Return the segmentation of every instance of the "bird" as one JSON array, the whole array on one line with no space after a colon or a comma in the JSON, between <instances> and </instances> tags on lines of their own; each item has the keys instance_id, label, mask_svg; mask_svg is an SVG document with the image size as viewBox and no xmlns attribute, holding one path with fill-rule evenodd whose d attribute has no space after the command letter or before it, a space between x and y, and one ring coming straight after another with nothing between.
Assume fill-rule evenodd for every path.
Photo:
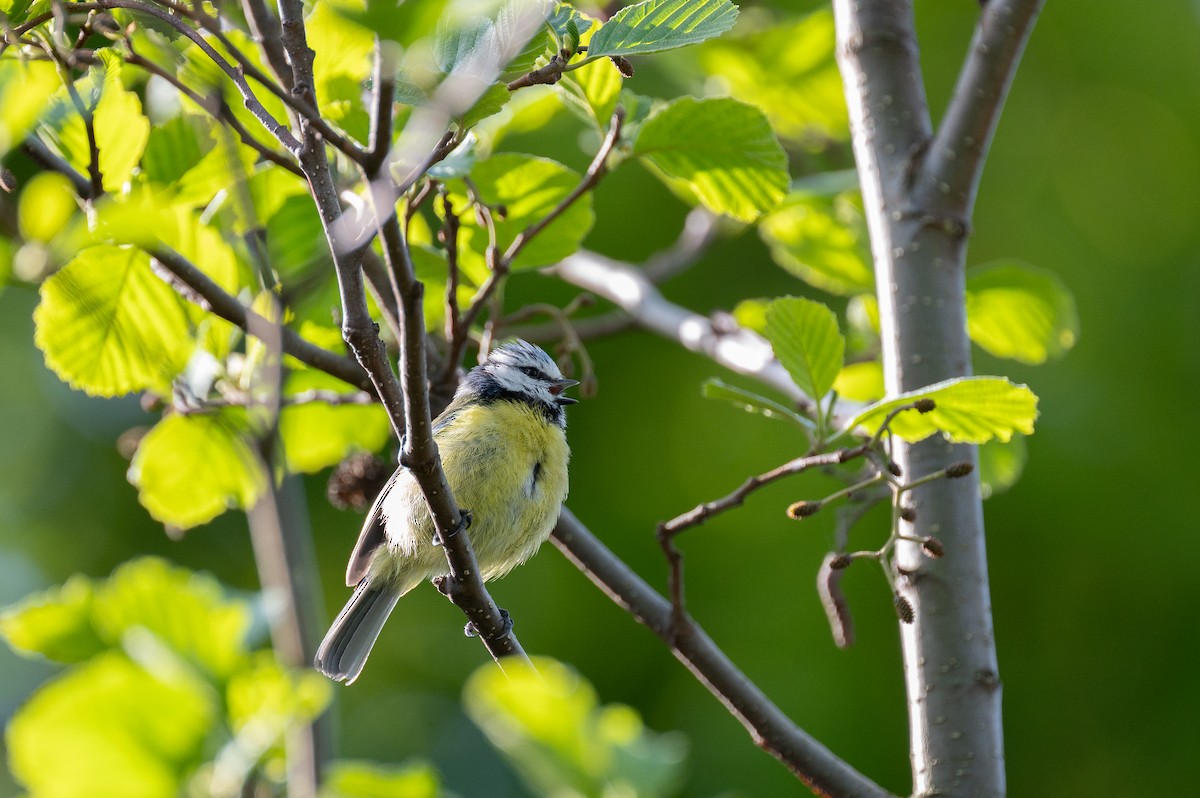
<instances>
[{"instance_id":1,"label":"bird","mask_svg":"<svg viewBox=\"0 0 1200 798\"><path fill-rule=\"evenodd\" d=\"M554 359L537 346L516 338L492 350L484 361L466 374L449 405L433 422L433 436L452 495L470 521L469 534L483 580L497 579L531 557L551 533L568 493L568 450L565 407L578 401L562 394L579 381L564 378ZM347 568L346 583L356 589L330 627L314 658L315 668L333 680L350 684L359 677L373 646L399 598L423 582L449 573L445 554L435 542L435 529L424 498L413 473L401 465L388 481L369 510Z\"/></svg>"}]
</instances>

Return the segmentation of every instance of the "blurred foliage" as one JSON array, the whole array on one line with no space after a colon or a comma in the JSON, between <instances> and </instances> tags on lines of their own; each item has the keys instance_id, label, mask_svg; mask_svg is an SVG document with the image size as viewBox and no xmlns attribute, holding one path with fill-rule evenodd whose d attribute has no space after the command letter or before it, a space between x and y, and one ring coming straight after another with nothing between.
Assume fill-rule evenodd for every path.
<instances>
[{"instance_id":1,"label":"blurred foliage","mask_svg":"<svg viewBox=\"0 0 1200 798\"><path fill-rule=\"evenodd\" d=\"M98 63L72 80L94 116L107 196L81 212L68 180L38 169L19 145L32 132L87 175L87 135L54 65L0 57L0 153L17 189L0 197L0 411L0 601L19 601L0 624L9 645L57 664L0 655L9 770L30 795L218 794L239 787L250 761L267 782L281 778L281 735L327 702L326 683L282 668L258 646L259 603L157 559L130 559L147 552L211 571L240 590L258 589L243 520L225 509L248 506L267 477L256 457L260 419L208 403L244 399L262 365L242 334L170 292L137 246L168 245L248 305L263 291L245 233L260 229L296 329L339 353L328 252L304 182L235 141L190 101L173 96L97 38ZM907 412L896 420L969 437L998 436L979 448L1005 703L1010 786L1014 794L1094 795L1118 785L1160 796L1196 780L1197 633L1194 522L1186 502L1195 481L1174 455L1200 442L1183 419L1200 391L1197 320L1200 229L1200 27L1193 3L1176 0L1129 12L1121 2L1047 4L1008 102L979 197L967 281L977 371L1012 377L942 387L942 420ZM842 400L867 403L882 398L876 304L827 7L771 3L745 7L727 35L658 56L636 59L628 80L605 58L582 57L557 85L491 94L457 121L474 130L438 172L466 208L466 178L518 219L505 241L573 189L618 103L626 110L626 134L604 183L525 251L503 299L509 310L534 301L566 305L574 293L532 270L583 245L634 262L672 243L692 203L757 224L757 235L724 236L691 272L663 285L671 300L766 332L772 297L798 295L828 303L839 319L802 331L817 342L780 355ZM407 597L364 678L341 702L343 752L324 783L324 796L526 795L565 785L586 796L626 783L639 794L787 794L797 786L662 649L558 557L548 552L496 588L528 647L576 663L589 680L548 662L546 684L501 683L491 665L469 679L463 713L459 692L483 654L457 632L461 621L433 590ZM859 601L859 645L846 653L831 647L810 577L834 537L833 522L816 517L796 536L780 512L798 488L782 484L686 538L690 610L771 696L814 735L893 791L907 792L903 703L891 605ZM572 415L572 508L648 579L666 572L653 537L654 524L805 451L805 416L674 347L638 334L589 344L602 392ZM475 3L336 2L312 6L318 102L338 129L365 140L364 59L372 32L398 41L417 104L454 68L428 44L442 16L476 20L471 42L498 35ZM355 450L385 448L388 429L379 408L300 404L282 411L283 468L315 473ZM931 0L916 9L927 89L936 117L950 92L978 10L971 3ZM203 95L217 85L242 123L262 133L235 91L193 43L140 24L133 39ZM308 494L326 586L335 597L357 522L330 510L315 479ZM426 206L413 220L416 268L426 284L430 330L441 330L447 256L434 234L443 221ZM597 7L583 8L597 20L560 13L513 58L516 66L540 65L576 33L585 45L601 32ZM487 279L479 221L464 212L463 302ZM289 360L285 394L351 389ZM790 428L701 401L704 393L801 426ZM604 48L647 46L617 25L599 39ZM136 499L174 528L212 523L170 542ZM146 412L129 393L149 389L175 412ZM1019 382L1036 383L1045 417L1027 444L1035 405ZM670 1L624 13L621 24L670 12ZM30 3L0 4L11 25L28 18ZM688 730L687 784L678 736L645 728ZM103 400L75 396L45 370L53 371ZM539 721L539 710L575 721L563 727ZM785 585L768 610L761 585ZM247 34L226 31L258 63ZM264 105L283 120L283 103L263 92ZM843 339L844 358L814 357ZM878 589L850 573L848 591ZM1070 734L1047 718L1072 718ZM503 728L499 754L486 741Z\"/></svg>"}]
</instances>

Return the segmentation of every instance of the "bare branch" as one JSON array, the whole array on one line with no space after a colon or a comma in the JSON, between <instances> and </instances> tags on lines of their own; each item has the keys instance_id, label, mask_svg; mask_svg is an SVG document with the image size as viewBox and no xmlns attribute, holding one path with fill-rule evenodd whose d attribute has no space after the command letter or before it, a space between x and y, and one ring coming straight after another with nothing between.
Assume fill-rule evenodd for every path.
<instances>
[{"instance_id":1,"label":"bare branch","mask_svg":"<svg viewBox=\"0 0 1200 798\"><path fill-rule=\"evenodd\" d=\"M989 0L983 7L967 58L960 73L954 93L922 165L914 192L921 196L920 203L926 210L933 209L933 220L969 220L987 153L1004 103L1024 47L1044 0Z\"/></svg>"},{"instance_id":2,"label":"bare branch","mask_svg":"<svg viewBox=\"0 0 1200 798\"><path fill-rule=\"evenodd\" d=\"M281 43L281 27L278 19L263 0L241 0L242 8L253 39L260 47L280 84L286 91L292 88L292 77L291 70Z\"/></svg>"},{"instance_id":3,"label":"bare branch","mask_svg":"<svg viewBox=\"0 0 1200 798\"><path fill-rule=\"evenodd\" d=\"M182 284L181 294L190 301L248 332L252 321L266 324L266 320L244 306L234 297L226 292L186 258L167 248L160 246L149 250L150 256ZM317 346L303 339L292 329L284 327L281 334L283 350L306 364L332 375L363 390L374 392L371 382L361 367L353 360Z\"/></svg>"},{"instance_id":4,"label":"bare branch","mask_svg":"<svg viewBox=\"0 0 1200 798\"><path fill-rule=\"evenodd\" d=\"M600 542L565 506L551 540L561 552L610 598L667 643L674 654L692 673L744 726L756 744L778 759L817 794L863 798L892 798L888 792L854 769L797 726L743 673L739 670L698 625L688 617L681 628L674 624L671 604L652 588Z\"/></svg>"}]
</instances>

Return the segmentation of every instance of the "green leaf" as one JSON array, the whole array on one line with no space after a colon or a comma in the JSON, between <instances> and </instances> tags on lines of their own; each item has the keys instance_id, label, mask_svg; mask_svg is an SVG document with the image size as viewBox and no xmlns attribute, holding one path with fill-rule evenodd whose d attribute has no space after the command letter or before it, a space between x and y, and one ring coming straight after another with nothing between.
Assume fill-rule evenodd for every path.
<instances>
[{"instance_id":1,"label":"green leaf","mask_svg":"<svg viewBox=\"0 0 1200 798\"><path fill-rule=\"evenodd\" d=\"M331 406L323 402L285 405L280 414L279 429L288 470L292 472L311 473L335 464L354 451L377 451L387 442L391 429L386 411L379 404ZM307 369L290 373L285 384L284 396L293 397L306 391L316 390L350 393L356 390L337 379L318 371Z\"/></svg>"},{"instance_id":2,"label":"green leaf","mask_svg":"<svg viewBox=\"0 0 1200 798\"><path fill-rule=\"evenodd\" d=\"M197 118L183 113L163 123L155 125L150 132L141 165L141 172L149 181L168 186L194 167L204 154L200 141ZM206 149L209 142L206 136Z\"/></svg>"},{"instance_id":3,"label":"green leaf","mask_svg":"<svg viewBox=\"0 0 1200 798\"><path fill-rule=\"evenodd\" d=\"M204 685L181 674L151 674L119 653L111 652L99 656L38 690L17 712L7 727L6 740L12 774L31 794L71 798L119 795L131 798L172 798L184 793L188 771L198 763L202 747L216 719L215 701Z\"/></svg>"},{"instance_id":4,"label":"green leaf","mask_svg":"<svg viewBox=\"0 0 1200 798\"><path fill-rule=\"evenodd\" d=\"M811 191L806 187L792 192L780 206L763 218L759 226L760 235L768 246L775 261L797 277L822 290L843 296L873 290L874 284L866 225L856 192L831 196Z\"/></svg>"},{"instance_id":5,"label":"green leaf","mask_svg":"<svg viewBox=\"0 0 1200 798\"><path fill-rule=\"evenodd\" d=\"M1007 261L970 271L967 277L967 305L968 331L973 341L991 354L1033 364L1059 357L1074 346L1079 334L1079 320L1072 295L1055 273L1016 262Z\"/></svg>"},{"instance_id":6,"label":"green leaf","mask_svg":"<svg viewBox=\"0 0 1200 798\"><path fill-rule=\"evenodd\" d=\"M468 110L456 121L461 129L469 129L484 119L497 113L505 106L511 97L511 93L505 84L497 82L490 85Z\"/></svg>"},{"instance_id":7,"label":"green leaf","mask_svg":"<svg viewBox=\"0 0 1200 798\"><path fill-rule=\"evenodd\" d=\"M259 652L246 667L234 674L226 688L227 703L230 725L235 734L253 741L249 744L258 748L277 747L283 744L286 733L297 725L309 722L324 710L332 698L333 683L311 669L290 671L281 666L272 652Z\"/></svg>"},{"instance_id":8,"label":"green leaf","mask_svg":"<svg viewBox=\"0 0 1200 798\"><path fill-rule=\"evenodd\" d=\"M633 151L672 187L682 188L710 210L749 222L775 207L785 195L788 183L787 157L761 110L730 98L699 99L683 97L662 108L642 123Z\"/></svg>"},{"instance_id":9,"label":"green leaf","mask_svg":"<svg viewBox=\"0 0 1200 798\"><path fill-rule=\"evenodd\" d=\"M114 646L122 645L133 632L148 633L174 654L217 680L225 680L243 665L246 657L246 637L251 625L251 611L244 601L227 597L221 585L213 577L181 568L155 557L144 557L122 564L107 580L96 587L93 607L95 628L99 636Z\"/></svg>"},{"instance_id":10,"label":"green leaf","mask_svg":"<svg viewBox=\"0 0 1200 798\"><path fill-rule=\"evenodd\" d=\"M518 666L501 672L494 667L476 670L464 689L464 705L469 716L484 732L488 739L508 758L536 795L670 795L678 789L685 757L685 743L677 734L658 735L646 729L634 709L618 705L599 706L594 688L573 671L554 660L538 659L535 668Z\"/></svg>"},{"instance_id":11,"label":"green leaf","mask_svg":"<svg viewBox=\"0 0 1200 798\"><path fill-rule=\"evenodd\" d=\"M58 272L46 280L40 289L41 300L35 312L35 343L44 353L47 366L73 387L92 395L113 396L149 388L168 393L170 381L182 371L194 346L188 319L175 292L152 272L147 254L131 248L103 245L85 249Z\"/></svg>"},{"instance_id":12,"label":"green leaf","mask_svg":"<svg viewBox=\"0 0 1200 798\"><path fill-rule=\"evenodd\" d=\"M833 384L833 388L840 398L860 402L873 402L882 398L886 393L882 364L876 360L850 364L843 367Z\"/></svg>"},{"instance_id":13,"label":"green leaf","mask_svg":"<svg viewBox=\"0 0 1200 798\"><path fill-rule=\"evenodd\" d=\"M729 94L763 108L780 137L814 149L824 149L830 140L845 141L849 133L848 116L841 77L836 62L833 14L826 7L794 22L765 15L753 18L759 27L746 35L725 38L698 49L697 55L706 72L717 80Z\"/></svg>"},{"instance_id":14,"label":"green leaf","mask_svg":"<svg viewBox=\"0 0 1200 798\"><path fill-rule=\"evenodd\" d=\"M555 87L567 108L577 112L584 120L601 132L606 131L618 101L623 84L623 79L618 68L608 59L599 59L577 69L567 72ZM596 29L593 19L560 3L557 9L568 9L572 15L571 19L582 33L579 44L587 46ZM557 21L552 17L550 24L555 25Z\"/></svg>"},{"instance_id":15,"label":"green leaf","mask_svg":"<svg viewBox=\"0 0 1200 798\"><path fill-rule=\"evenodd\" d=\"M101 63L90 68L87 74L75 82L74 86L87 112L91 115L98 154L98 162L105 191L118 192L129 179L141 159L149 137L150 123L142 112L140 100L136 94L125 89L121 79L121 61L114 51L104 49L96 51ZM44 117L44 132L69 163L84 175L88 174L91 158L89 140L85 120L63 86L55 95Z\"/></svg>"},{"instance_id":16,"label":"green leaf","mask_svg":"<svg viewBox=\"0 0 1200 798\"><path fill-rule=\"evenodd\" d=\"M61 87L61 81L54 65L46 62L33 62L11 58L0 60L0 157L19 145L34 125L54 94L56 88ZM10 15L11 24L18 24Z\"/></svg>"},{"instance_id":17,"label":"green leaf","mask_svg":"<svg viewBox=\"0 0 1200 798\"><path fill-rule=\"evenodd\" d=\"M977 376L951 379L878 402L866 408L846 424L845 429L850 430L861 425L873 433L892 409L922 398L934 399L936 406L931 412L922 414L914 410L902 411L893 420L889 429L904 440L916 442L940 431L950 441L980 444L995 439L1008 442L1015 433L1032 434L1037 416L1037 396L1025 385L1014 384L1002 377Z\"/></svg>"},{"instance_id":18,"label":"green leaf","mask_svg":"<svg viewBox=\"0 0 1200 798\"><path fill-rule=\"evenodd\" d=\"M18 200L18 223L21 236L30 241L50 242L66 228L71 218L80 210L73 186L69 179L57 172L39 172L31 177L23 187Z\"/></svg>"},{"instance_id":19,"label":"green leaf","mask_svg":"<svg viewBox=\"0 0 1200 798\"><path fill-rule=\"evenodd\" d=\"M4 609L0 617L0 633L12 648L22 653L40 655L50 660L63 663L80 662L98 653L106 647L95 631L92 621L93 587L90 579L76 574L60 587L28 596L18 604Z\"/></svg>"},{"instance_id":20,"label":"green leaf","mask_svg":"<svg viewBox=\"0 0 1200 798\"><path fill-rule=\"evenodd\" d=\"M814 426L812 422L798 413L770 399L726 383L716 378L711 378L702 383L702 395L707 398L717 399L729 402L748 412L760 414L768 418L774 418L792 421L806 430L811 430Z\"/></svg>"},{"instance_id":21,"label":"green leaf","mask_svg":"<svg viewBox=\"0 0 1200 798\"><path fill-rule=\"evenodd\" d=\"M979 446L979 473L981 497L985 499L1009 489L1018 481L1023 471L1027 458L1027 452L1024 435L1013 435L1009 441L993 440Z\"/></svg>"},{"instance_id":22,"label":"green leaf","mask_svg":"<svg viewBox=\"0 0 1200 798\"><path fill-rule=\"evenodd\" d=\"M418 761L399 766L389 766L366 761L337 760L331 764L319 798L437 798L444 795L438 773L432 765Z\"/></svg>"},{"instance_id":23,"label":"green leaf","mask_svg":"<svg viewBox=\"0 0 1200 798\"><path fill-rule=\"evenodd\" d=\"M739 326L752 330L760 334L765 334L766 324L766 313L772 300L766 299L747 299L741 301L733 308L732 315Z\"/></svg>"},{"instance_id":24,"label":"green leaf","mask_svg":"<svg viewBox=\"0 0 1200 798\"><path fill-rule=\"evenodd\" d=\"M207 522L231 507L246 509L252 506L266 487L266 478L261 465L242 432L245 428L244 414L224 411L213 415L167 416L142 438L129 468L128 479L139 491L139 500L158 521L185 529Z\"/></svg>"},{"instance_id":25,"label":"green leaf","mask_svg":"<svg viewBox=\"0 0 1200 798\"><path fill-rule=\"evenodd\" d=\"M829 308L819 302L801 298L785 297L773 301L766 314L766 336L771 343L776 356L802 391L815 400L820 400L829 392L844 363L845 340L838 329L837 318Z\"/></svg>"},{"instance_id":26,"label":"green leaf","mask_svg":"<svg viewBox=\"0 0 1200 798\"><path fill-rule=\"evenodd\" d=\"M336 2L330 4L336 13L379 35L382 39L394 41L406 46L433 34L448 4L448 0L367 0L364 2Z\"/></svg>"},{"instance_id":27,"label":"green leaf","mask_svg":"<svg viewBox=\"0 0 1200 798\"><path fill-rule=\"evenodd\" d=\"M617 55L624 56L657 52L699 43L723 34L733 27L738 15L738 8L727 0L648 0L624 8L607 21L592 37L588 53L588 57Z\"/></svg>"},{"instance_id":28,"label":"green leaf","mask_svg":"<svg viewBox=\"0 0 1200 798\"><path fill-rule=\"evenodd\" d=\"M552 160L507 152L476 163L470 174L482 200L493 208L502 207L506 213L496 215L497 244L502 252L508 248L519 233L548 215L580 182L579 174ZM557 262L577 251L594 223L591 194L584 194L531 241L514 261L514 269L528 269ZM463 245L463 268L470 273L472 266L477 268L482 264L489 237L471 213L461 217ZM461 209L469 205L464 185L454 180L453 207ZM465 261L474 254L474 265Z\"/></svg>"},{"instance_id":29,"label":"green leaf","mask_svg":"<svg viewBox=\"0 0 1200 798\"><path fill-rule=\"evenodd\" d=\"M352 135L365 140L369 130L369 117L364 105L364 83L370 75L374 42L374 33L342 15L331 2L315 3L312 11L306 19L307 41L316 54L313 64L316 99L325 117Z\"/></svg>"}]
</instances>

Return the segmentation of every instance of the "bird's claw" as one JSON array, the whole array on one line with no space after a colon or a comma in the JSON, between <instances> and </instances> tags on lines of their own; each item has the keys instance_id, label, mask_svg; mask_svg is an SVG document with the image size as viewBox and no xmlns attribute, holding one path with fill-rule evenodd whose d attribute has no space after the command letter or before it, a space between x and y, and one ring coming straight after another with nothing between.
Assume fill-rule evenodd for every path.
<instances>
[{"instance_id":1,"label":"bird's claw","mask_svg":"<svg viewBox=\"0 0 1200 798\"><path fill-rule=\"evenodd\" d=\"M502 637L506 636L512 631L514 624L510 614L504 608L498 608L500 614L502 619L503 628L501 633L495 637ZM468 622L464 628L464 634L468 637L477 637L482 635L473 622Z\"/></svg>"},{"instance_id":2,"label":"bird's claw","mask_svg":"<svg viewBox=\"0 0 1200 798\"><path fill-rule=\"evenodd\" d=\"M469 529L473 521L473 515L470 510L464 508L460 508L460 519L458 525L443 538L440 532L435 530L432 541L435 546L442 546L446 539L454 537L460 532Z\"/></svg>"}]
</instances>

